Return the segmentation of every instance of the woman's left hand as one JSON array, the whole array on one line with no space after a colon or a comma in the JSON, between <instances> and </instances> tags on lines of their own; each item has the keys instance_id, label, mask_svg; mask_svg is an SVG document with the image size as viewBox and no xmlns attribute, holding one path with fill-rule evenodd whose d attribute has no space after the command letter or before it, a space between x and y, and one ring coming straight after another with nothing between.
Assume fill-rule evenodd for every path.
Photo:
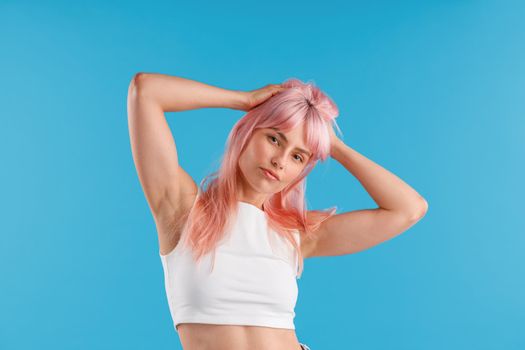
<instances>
[{"instance_id":1,"label":"woman's left hand","mask_svg":"<svg viewBox=\"0 0 525 350\"><path fill-rule=\"evenodd\" d=\"M330 125L328 129L330 137L330 144L331 148L330 152L330 156L333 157L335 149L338 147L340 147L343 142L341 139L336 136L334 129L334 127Z\"/></svg>"}]
</instances>

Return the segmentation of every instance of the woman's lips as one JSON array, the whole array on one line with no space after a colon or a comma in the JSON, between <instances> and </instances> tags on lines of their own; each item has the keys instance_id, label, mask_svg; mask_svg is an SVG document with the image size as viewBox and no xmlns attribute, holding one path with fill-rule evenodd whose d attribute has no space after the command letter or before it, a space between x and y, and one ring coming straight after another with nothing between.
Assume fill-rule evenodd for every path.
<instances>
[{"instance_id":1,"label":"woman's lips","mask_svg":"<svg viewBox=\"0 0 525 350\"><path fill-rule=\"evenodd\" d=\"M268 178L274 181L278 181L279 180L275 177L268 171L263 168L261 168L261 169L267 178Z\"/></svg>"}]
</instances>

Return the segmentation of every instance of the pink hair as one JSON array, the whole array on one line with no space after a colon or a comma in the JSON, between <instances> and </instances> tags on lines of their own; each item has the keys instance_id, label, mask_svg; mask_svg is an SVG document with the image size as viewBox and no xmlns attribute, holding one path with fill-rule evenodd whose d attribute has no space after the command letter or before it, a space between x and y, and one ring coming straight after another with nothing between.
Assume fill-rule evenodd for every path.
<instances>
[{"instance_id":1,"label":"pink hair","mask_svg":"<svg viewBox=\"0 0 525 350\"><path fill-rule=\"evenodd\" d=\"M304 122L306 130L306 145L313 153L301 173L283 190L270 196L263 204L269 227L290 242L299 255L299 266L298 277L302 275L304 260L301 251L292 234L294 230L300 231L301 239L312 239L313 233L325 219L335 214L336 208L334 207L326 211L314 210L307 213L305 200L306 178L319 159L325 161L330 155L330 137L328 129L333 124L340 131L335 120L339 113L337 106L331 99L312 83L304 83L292 77L281 85L288 88L278 93L246 113L233 127L228 137L226 150L219 170L205 177L200 184L198 194L188 218L181 242L192 249L194 259L197 263L202 256L213 250L213 264L215 260L215 248L235 219L238 203L236 192L240 180L239 157L256 129L274 127L287 131ZM204 185L209 177L213 177L208 186Z\"/></svg>"}]
</instances>

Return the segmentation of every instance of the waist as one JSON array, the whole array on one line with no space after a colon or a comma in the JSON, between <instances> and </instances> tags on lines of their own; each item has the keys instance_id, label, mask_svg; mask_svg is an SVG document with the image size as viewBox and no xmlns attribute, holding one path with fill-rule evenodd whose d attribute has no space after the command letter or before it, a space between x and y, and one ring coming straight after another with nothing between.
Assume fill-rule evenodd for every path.
<instances>
[{"instance_id":1,"label":"waist","mask_svg":"<svg viewBox=\"0 0 525 350\"><path fill-rule=\"evenodd\" d=\"M177 326L179 337L183 346L184 350L234 350L263 349L301 349L294 329L277 328L260 326L228 325L205 324L195 323L182 323Z\"/></svg>"}]
</instances>

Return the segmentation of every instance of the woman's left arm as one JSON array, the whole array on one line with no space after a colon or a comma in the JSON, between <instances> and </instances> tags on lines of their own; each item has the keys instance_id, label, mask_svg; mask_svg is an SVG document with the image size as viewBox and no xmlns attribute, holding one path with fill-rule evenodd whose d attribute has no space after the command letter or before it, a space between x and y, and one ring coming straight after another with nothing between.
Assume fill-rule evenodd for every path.
<instances>
[{"instance_id":1,"label":"woman's left arm","mask_svg":"<svg viewBox=\"0 0 525 350\"><path fill-rule=\"evenodd\" d=\"M428 207L426 200L407 184L395 175L352 149L336 136L331 128L331 152L330 156L340 163L352 174L358 179L380 208L355 210L334 215L323 221L314 233L313 240L304 240L301 249L304 257L334 256L354 253L364 250L388 240L405 231L412 226L425 215Z\"/></svg>"},{"instance_id":2,"label":"woman's left arm","mask_svg":"<svg viewBox=\"0 0 525 350\"><path fill-rule=\"evenodd\" d=\"M347 145L335 135L333 129L330 130L331 142L331 157L336 160L347 169L350 173L356 177L380 208L391 211L404 216L411 220L418 220L424 216L428 208L426 200L410 186L394 174L362 155Z\"/></svg>"}]
</instances>

